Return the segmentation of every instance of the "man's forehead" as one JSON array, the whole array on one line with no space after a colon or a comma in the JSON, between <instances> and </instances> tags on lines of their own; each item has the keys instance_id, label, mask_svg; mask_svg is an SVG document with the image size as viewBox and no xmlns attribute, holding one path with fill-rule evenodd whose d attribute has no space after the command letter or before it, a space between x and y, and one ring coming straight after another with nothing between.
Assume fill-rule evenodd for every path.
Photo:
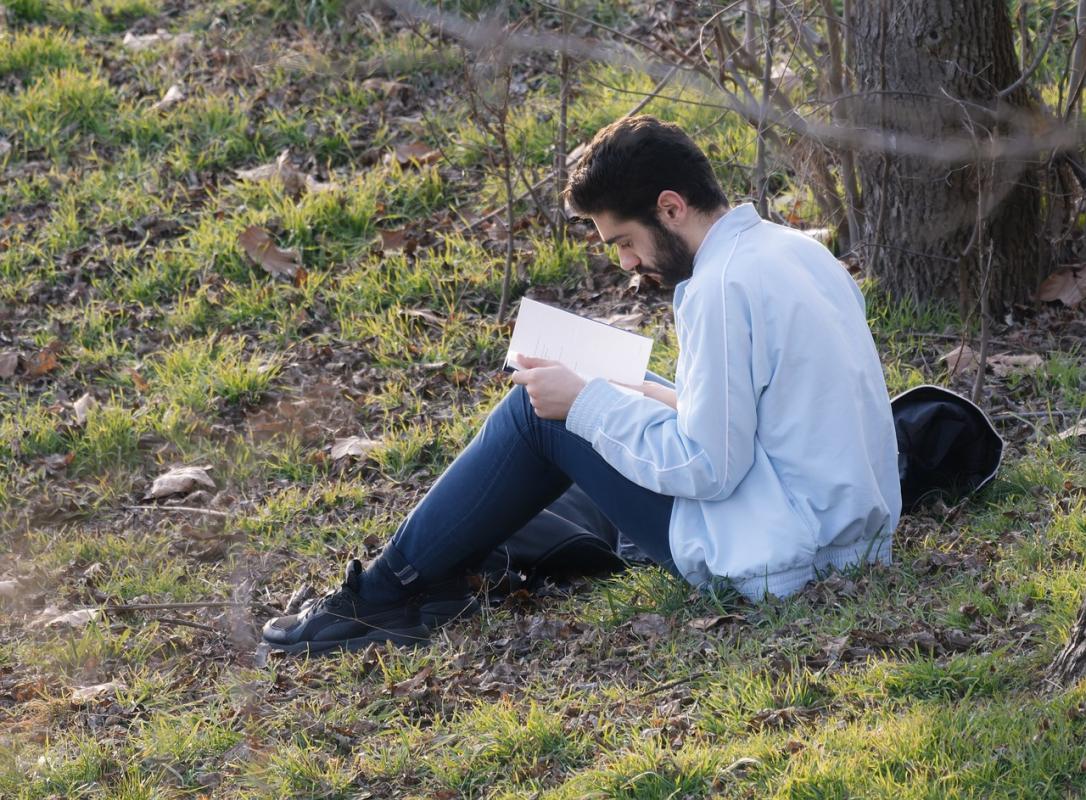
<instances>
[{"instance_id":1,"label":"man's forehead","mask_svg":"<svg viewBox=\"0 0 1086 800\"><path fill-rule=\"evenodd\" d=\"M606 211L591 216L602 241L608 242L618 237L634 233L638 227L638 223L628 220L621 220Z\"/></svg>"}]
</instances>

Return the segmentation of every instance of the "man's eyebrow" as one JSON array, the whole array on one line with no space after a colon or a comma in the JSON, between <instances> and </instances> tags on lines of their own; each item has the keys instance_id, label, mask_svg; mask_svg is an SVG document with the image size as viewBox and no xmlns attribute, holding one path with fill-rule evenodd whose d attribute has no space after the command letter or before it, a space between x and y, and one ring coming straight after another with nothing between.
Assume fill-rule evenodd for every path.
<instances>
[{"instance_id":1,"label":"man's eyebrow","mask_svg":"<svg viewBox=\"0 0 1086 800\"><path fill-rule=\"evenodd\" d=\"M625 237L630 234L618 234L603 241L604 244L609 245L613 244L620 239Z\"/></svg>"}]
</instances>

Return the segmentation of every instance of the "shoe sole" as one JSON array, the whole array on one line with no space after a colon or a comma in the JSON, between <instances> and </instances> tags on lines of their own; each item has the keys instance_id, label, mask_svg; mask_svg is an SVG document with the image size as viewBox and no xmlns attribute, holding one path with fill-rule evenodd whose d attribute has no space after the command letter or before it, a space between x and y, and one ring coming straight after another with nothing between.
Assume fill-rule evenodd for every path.
<instances>
[{"instance_id":1,"label":"shoe sole","mask_svg":"<svg viewBox=\"0 0 1086 800\"><path fill-rule=\"evenodd\" d=\"M313 642L301 642L292 645L262 640L269 649L294 654L318 655L334 651L355 651L363 649L370 644L390 642L398 646L417 646L428 644L430 639L430 629L423 624L416 627L391 631L374 631L363 636L344 640L336 640Z\"/></svg>"}]
</instances>

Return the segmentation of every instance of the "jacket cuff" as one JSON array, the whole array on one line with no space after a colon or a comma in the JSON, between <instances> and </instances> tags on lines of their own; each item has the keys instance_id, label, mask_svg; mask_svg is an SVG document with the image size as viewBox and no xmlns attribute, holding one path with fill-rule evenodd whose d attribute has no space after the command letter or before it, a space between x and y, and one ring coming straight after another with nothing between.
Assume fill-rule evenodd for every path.
<instances>
[{"instance_id":1,"label":"jacket cuff","mask_svg":"<svg viewBox=\"0 0 1086 800\"><path fill-rule=\"evenodd\" d=\"M595 432L601 428L604 415L625 397L624 393L602 378L596 378L587 383L577 396L566 418L566 429L591 442Z\"/></svg>"}]
</instances>

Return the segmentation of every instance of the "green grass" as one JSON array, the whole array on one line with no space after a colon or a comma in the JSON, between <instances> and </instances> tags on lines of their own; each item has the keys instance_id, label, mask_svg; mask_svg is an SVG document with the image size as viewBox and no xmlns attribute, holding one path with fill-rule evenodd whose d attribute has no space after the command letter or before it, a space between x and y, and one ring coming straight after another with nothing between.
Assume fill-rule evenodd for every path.
<instances>
[{"instance_id":1,"label":"green grass","mask_svg":"<svg viewBox=\"0 0 1086 800\"><path fill-rule=\"evenodd\" d=\"M981 495L953 509L937 507L904 520L891 565L830 576L798 597L750 606L726 591L703 597L661 570L649 567L586 583L575 594L517 599L445 630L419 650L374 650L329 659L252 661L258 625L302 583L330 589L348 556L371 557L471 437L508 385L498 371L509 330L495 321L504 255L500 234L464 226L501 203L502 183L461 94L466 53L424 26L413 31L335 0L163 4L153 0L6 0L9 26L0 35L0 134L13 148L0 162L0 350L17 350L24 366L0 386L0 581L19 579L17 597L0 597L0 794L14 798L645 798L1066 797L1086 793L1081 760L1083 688L1050 693L1041 675L1074 620L1086 575L1086 461L1079 443L1048 438L1083 416L1086 373L1081 347L1051 352L1035 373L988 379L985 392L1028 421L1000 419L1009 446L999 478ZM575 235L557 244L527 201L520 202L514 289L607 313L644 313L640 330L656 339L651 368L672 377L678 348L667 294L629 291L606 250ZM949 380L937 357L956 345L962 322L953 310L899 305L866 284L867 309L891 393L928 381L970 392L969 378ZM711 156L733 202L748 196L752 133L715 109L672 99L706 100L681 80L647 109L684 124ZM580 142L640 100L656 81L631 69L582 65L570 114L571 141ZM553 161L556 81L525 61L510 136L530 181ZM305 280L276 280L242 253L237 235L253 224L302 256ZM113 612L77 630L36 625L45 608L233 600L241 605ZM270 163L288 146L292 165L337 188L320 193L239 179L235 171ZM207 466L216 489L158 503L144 498L155 477L178 465ZM120 45L126 30L193 32L192 49L130 52ZM816 225L808 188L784 175L778 206ZM418 168L383 158L394 142L440 147L442 160ZM623 30L637 23L638 6L623 1L579 10ZM356 434L380 441L364 458L332 460L332 442ZM115 695L82 705L71 698L76 688L119 681ZM408 229L416 247L383 253L379 231ZM48 346L58 360L43 376L26 376L26 359ZM165 111L151 108L173 82L183 85L188 99ZM363 81L376 75L408 85L401 99ZM441 4L474 15L494 6L489 1ZM86 392L97 402L80 420L73 404ZM509 13L530 15L540 8L516 2Z\"/></svg>"}]
</instances>

